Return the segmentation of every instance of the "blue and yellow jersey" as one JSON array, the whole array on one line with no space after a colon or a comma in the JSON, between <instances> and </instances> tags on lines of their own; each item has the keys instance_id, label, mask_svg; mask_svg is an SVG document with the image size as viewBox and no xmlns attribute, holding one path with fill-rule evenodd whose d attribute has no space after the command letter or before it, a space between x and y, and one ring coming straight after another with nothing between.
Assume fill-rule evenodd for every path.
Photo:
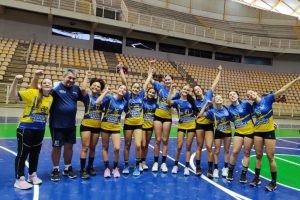
<instances>
[{"instance_id":1,"label":"blue and yellow jersey","mask_svg":"<svg viewBox=\"0 0 300 200\"><path fill-rule=\"evenodd\" d=\"M85 111L83 119L81 123L83 125L87 127L96 128L100 128L101 122L101 114L100 105L96 104L96 101L99 96L93 96L89 94L86 94L83 98L83 102L85 107Z\"/></svg>"},{"instance_id":2,"label":"blue and yellow jersey","mask_svg":"<svg viewBox=\"0 0 300 200\"><path fill-rule=\"evenodd\" d=\"M50 95L47 97L44 96L38 108L35 107L36 105L39 94L39 90L35 89L28 89L24 91L19 91L18 94L20 101L25 101L26 103L24 111L22 117L19 122L18 128L26 128L31 129L44 130L51 105L53 101L53 97Z\"/></svg>"},{"instance_id":3,"label":"blue and yellow jersey","mask_svg":"<svg viewBox=\"0 0 300 200\"><path fill-rule=\"evenodd\" d=\"M153 128L154 124L153 122L154 120L154 114L157 106L156 101L158 100L154 99L149 101L148 99L144 99L143 110L144 115L144 119L142 128L148 129L146 128Z\"/></svg>"},{"instance_id":4,"label":"blue and yellow jersey","mask_svg":"<svg viewBox=\"0 0 300 200\"><path fill-rule=\"evenodd\" d=\"M101 129L111 131L120 131L121 125L121 121L120 123L121 117L121 115L124 110L125 106L126 106L127 102L124 98L120 100L116 99L114 96L108 95L110 96L105 96L102 102L101 107L104 113L101 124Z\"/></svg>"},{"instance_id":5,"label":"blue and yellow jersey","mask_svg":"<svg viewBox=\"0 0 300 200\"><path fill-rule=\"evenodd\" d=\"M237 133L246 135L254 133L254 124L252 118L252 108L249 102L247 101L242 101L237 105L235 106L231 104L228 108L232 118L230 119L233 121L235 128L235 132Z\"/></svg>"},{"instance_id":6,"label":"blue and yellow jersey","mask_svg":"<svg viewBox=\"0 0 300 200\"><path fill-rule=\"evenodd\" d=\"M224 107L220 108L222 109L214 109L216 108L211 109L206 112L206 117L212 121L213 121L214 125L214 129L224 133L226 133L230 134L231 132L230 119L231 119L229 111Z\"/></svg>"},{"instance_id":7,"label":"blue and yellow jersey","mask_svg":"<svg viewBox=\"0 0 300 200\"><path fill-rule=\"evenodd\" d=\"M164 85L156 81L154 81L154 89L157 93L158 95L157 104L157 108L155 112L155 115L161 118L167 119L171 119L172 117L172 115L171 106L166 103L168 97L169 91ZM173 96L172 100L179 99L180 97L179 93L176 90L176 92Z\"/></svg>"},{"instance_id":8,"label":"blue and yellow jersey","mask_svg":"<svg viewBox=\"0 0 300 200\"><path fill-rule=\"evenodd\" d=\"M201 110L201 109L205 104L208 100L211 101L212 101L213 97L213 93L211 89L209 89L205 94L203 99L201 100L197 98L195 101L195 104L197 108L197 111L195 112L199 113ZM212 124L213 122L209 119L206 117L200 117L195 121L199 124ZM211 105L209 105L206 110L206 111L213 108L213 106Z\"/></svg>"},{"instance_id":9,"label":"blue and yellow jersey","mask_svg":"<svg viewBox=\"0 0 300 200\"><path fill-rule=\"evenodd\" d=\"M179 99L177 100L173 100L173 102L172 107L176 108L178 113L179 122L178 123L178 129L195 129L196 127L194 112L191 104L186 100Z\"/></svg>"},{"instance_id":10,"label":"blue and yellow jersey","mask_svg":"<svg viewBox=\"0 0 300 200\"><path fill-rule=\"evenodd\" d=\"M125 111L126 115L125 116L125 121L124 123L128 125L142 125L143 123L143 104L144 94L144 89L140 89L142 90L135 96L137 97L133 97L133 95L128 92L126 93L125 98L127 102L127 104L124 111Z\"/></svg>"},{"instance_id":11,"label":"blue and yellow jersey","mask_svg":"<svg viewBox=\"0 0 300 200\"><path fill-rule=\"evenodd\" d=\"M261 98L260 102L256 103L255 101L253 104L253 112L256 118L255 125L255 132L266 132L273 131L275 130L274 125L273 112L272 105L275 101L275 96L274 94L270 94Z\"/></svg>"}]
</instances>

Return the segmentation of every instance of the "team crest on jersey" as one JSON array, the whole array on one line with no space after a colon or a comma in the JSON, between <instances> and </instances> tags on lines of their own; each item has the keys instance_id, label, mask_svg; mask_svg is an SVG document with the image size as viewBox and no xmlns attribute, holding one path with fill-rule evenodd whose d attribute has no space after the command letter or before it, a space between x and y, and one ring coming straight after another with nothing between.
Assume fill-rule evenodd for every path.
<instances>
[{"instance_id":1,"label":"team crest on jersey","mask_svg":"<svg viewBox=\"0 0 300 200\"><path fill-rule=\"evenodd\" d=\"M64 90L59 90L59 93L65 94L67 92Z\"/></svg>"}]
</instances>

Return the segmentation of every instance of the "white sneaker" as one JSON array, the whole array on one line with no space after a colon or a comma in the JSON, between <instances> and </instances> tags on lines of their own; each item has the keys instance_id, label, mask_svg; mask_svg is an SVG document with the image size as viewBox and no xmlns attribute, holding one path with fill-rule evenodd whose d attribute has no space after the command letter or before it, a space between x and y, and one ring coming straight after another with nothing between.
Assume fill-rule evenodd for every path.
<instances>
[{"instance_id":1,"label":"white sneaker","mask_svg":"<svg viewBox=\"0 0 300 200\"><path fill-rule=\"evenodd\" d=\"M152 172L158 172L158 162L154 162L153 166L152 167Z\"/></svg>"},{"instance_id":2,"label":"white sneaker","mask_svg":"<svg viewBox=\"0 0 300 200\"><path fill-rule=\"evenodd\" d=\"M219 173L218 169L214 169L213 174L213 178L219 178L218 172Z\"/></svg>"},{"instance_id":3,"label":"white sneaker","mask_svg":"<svg viewBox=\"0 0 300 200\"><path fill-rule=\"evenodd\" d=\"M42 181L37 175L35 171L34 173L31 174L33 175L29 175L27 180L28 182L33 184L34 185L38 185L42 184Z\"/></svg>"},{"instance_id":4,"label":"white sneaker","mask_svg":"<svg viewBox=\"0 0 300 200\"><path fill-rule=\"evenodd\" d=\"M149 167L147 165L145 161L143 161L142 164L143 170L148 170Z\"/></svg>"},{"instance_id":5,"label":"white sneaker","mask_svg":"<svg viewBox=\"0 0 300 200\"><path fill-rule=\"evenodd\" d=\"M26 190L31 188L34 186L26 181L24 176L22 176L18 179L16 179L14 186L14 187L22 190Z\"/></svg>"},{"instance_id":6,"label":"white sneaker","mask_svg":"<svg viewBox=\"0 0 300 200\"><path fill-rule=\"evenodd\" d=\"M160 169L161 167L161 169L163 173L167 173L168 171L168 169L166 163L162 163Z\"/></svg>"},{"instance_id":7,"label":"white sneaker","mask_svg":"<svg viewBox=\"0 0 300 200\"><path fill-rule=\"evenodd\" d=\"M189 169L190 168L186 167L184 169L184 176L189 176L190 174Z\"/></svg>"},{"instance_id":8,"label":"white sneaker","mask_svg":"<svg viewBox=\"0 0 300 200\"><path fill-rule=\"evenodd\" d=\"M139 163L139 171L142 172L143 172L143 164L141 163Z\"/></svg>"},{"instance_id":9,"label":"white sneaker","mask_svg":"<svg viewBox=\"0 0 300 200\"><path fill-rule=\"evenodd\" d=\"M222 168L222 175L223 177L227 177L228 175L228 168Z\"/></svg>"},{"instance_id":10,"label":"white sneaker","mask_svg":"<svg viewBox=\"0 0 300 200\"><path fill-rule=\"evenodd\" d=\"M176 165L174 165L172 170L172 174L177 174L178 170L178 166Z\"/></svg>"}]
</instances>

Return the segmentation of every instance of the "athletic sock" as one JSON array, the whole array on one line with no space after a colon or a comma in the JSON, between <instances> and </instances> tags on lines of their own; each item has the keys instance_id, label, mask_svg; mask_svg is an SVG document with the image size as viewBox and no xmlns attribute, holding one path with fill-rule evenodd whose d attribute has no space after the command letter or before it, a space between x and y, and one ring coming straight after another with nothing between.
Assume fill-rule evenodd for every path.
<instances>
[{"instance_id":1,"label":"athletic sock","mask_svg":"<svg viewBox=\"0 0 300 200\"><path fill-rule=\"evenodd\" d=\"M95 157L89 157L88 164L87 168L91 168L93 166L94 158Z\"/></svg>"},{"instance_id":2,"label":"athletic sock","mask_svg":"<svg viewBox=\"0 0 300 200\"><path fill-rule=\"evenodd\" d=\"M214 169L218 169L218 164L214 164Z\"/></svg>"},{"instance_id":3,"label":"athletic sock","mask_svg":"<svg viewBox=\"0 0 300 200\"><path fill-rule=\"evenodd\" d=\"M105 168L109 168L109 161L104 161Z\"/></svg>"},{"instance_id":4,"label":"athletic sock","mask_svg":"<svg viewBox=\"0 0 300 200\"><path fill-rule=\"evenodd\" d=\"M175 160L175 164L174 162L175 166L178 166L178 161Z\"/></svg>"},{"instance_id":5,"label":"athletic sock","mask_svg":"<svg viewBox=\"0 0 300 200\"><path fill-rule=\"evenodd\" d=\"M224 168L228 168L228 163L226 161L224 164Z\"/></svg>"},{"instance_id":6,"label":"athletic sock","mask_svg":"<svg viewBox=\"0 0 300 200\"><path fill-rule=\"evenodd\" d=\"M166 158L166 156L162 156L162 163L165 163L166 161L167 156Z\"/></svg>"},{"instance_id":7,"label":"athletic sock","mask_svg":"<svg viewBox=\"0 0 300 200\"><path fill-rule=\"evenodd\" d=\"M256 168L255 169L255 174L258 178L260 175L260 169Z\"/></svg>"},{"instance_id":8,"label":"athletic sock","mask_svg":"<svg viewBox=\"0 0 300 200\"><path fill-rule=\"evenodd\" d=\"M229 170L232 170L233 171L235 167L235 165L229 164Z\"/></svg>"},{"instance_id":9,"label":"athletic sock","mask_svg":"<svg viewBox=\"0 0 300 200\"><path fill-rule=\"evenodd\" d=\"M196 167L200 167L200 160L196 160Z\"/></svg>"},{"instance_id":10,"label":"athletic sock","mask_svg":"<svg viewBox=\"0 0 300 200\"><path fill-rule=\"evenodd\" d=\"M139 164L141 161L141 159L140 158L136 158L136 166L139 166Z\"/></svg>"},{"instance_id":11,"label":"athletic sock","mask_svg":"<svg viewBox=\"0 0 300 200\"><path fill-rule=\"evenodd\" d=\"M66 170L67 171L71 165L72 164L67 164L64 166L64 170Z\"/></svg>"},{"instance_id":12,"label":"athletic sock","mask_svg":"<svg viewBox=\"0 0 300 200\"><path fill-rule=\"evenodd\" d=\"M118 162L114 162L113 165L113 166L115 170L118 166Z\"/></svg>"},{"instance_id":13,"label":"athletic sock","mask_svg":"<svg viewBox=\"0 0 300 200\"><path fill-rule=\"evenodd\" d=\"M86 161L86 159L84 158L80 158L80 161L81 171L83 171L85 167Z\"/></svg>"},{"instance_id":14,"label":"athletic sock","mask_svg":"<svg viewBox=\"0 0 300 200\"><path fill-rule=\"evenodd\" d=\"M275 182L276 184L277 176L277 172L275 171L276 172L271 172L272 182Z\"/></svg>"},{"instance_id":15,"label":"athletic sock","mask_svg":"<svg viewBox=\"0 0 300 200\"><path fill-rule=\"evenodd\" d=\"M248 167L242 166L242 173L246 174L248 170Z\"/></svg>"},{"instance_id":16,"label":"athletic sock","mask_svg":"<svg viewBox=\"0 0 300 200\"><path fill-rule=\"evenodd\" d=\"M160 157L156 156L158 157L155 156L154 158L154 162L158 162L158 158Z\"/></svg>"},{"instance_id":17,"label":"athletic sock","mask_svg":"<svg viewBox=\"0 0 300 200\"><path fill-rule=\"evenodd\" d=\"M129 161L127 160L125 160L124 163L125 166L128 166L129 165Z\"/></svg>"},{"instance_id":18,"label":"athletic sock","mask_svg":"<svg viewBox=\"0 0 300 200\"><path fill-rule=\"evenodd\" d=\"M213 162L208 162L208 169L211 170L212 170L213 164Z\"/></svg>"},{"instance_id":19,"label":"athletic sock","mask_svg":"<svg viewBox=\"0 0 300 200\"><path fill-rule=\"evenodd\" d=\"M189 162L186 162L185 165L185 167L189 167Z\"/></svg>"},{"instance_id":20,"label":"athletic sock","mask_svg":"<svg viewBox=\"0 0 300 200\"><path fill-rule=\"evenodd\" d=\"M145 162L146 160L146 158L142 158L141 161L141 162Z\"/></svg>"}]
</instances>

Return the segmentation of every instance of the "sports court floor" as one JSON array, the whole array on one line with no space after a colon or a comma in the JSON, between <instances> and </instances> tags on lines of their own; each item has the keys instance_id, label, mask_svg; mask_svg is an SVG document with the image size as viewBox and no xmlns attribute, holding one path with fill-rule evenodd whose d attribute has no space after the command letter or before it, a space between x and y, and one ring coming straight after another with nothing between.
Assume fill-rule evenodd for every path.
<instances>
[{"instance_id":1,"label":"sports court floor","mask_svg":"<svg viewBox=\"0 0 300 200\"><path fill-rule=\"evenodd\" d=\"M107 179L103 178L104 165L102 160L101 149L101 139L98 143L95 162L95 168L97 172L97 176L85 181L79 178L72 180L62 177L61 181L55 183L50 180L50 174L52 169L51 156L51 141L49 138L49 131L47 130L39 161L38 173L44 183L40 186L35 186L33 190L23 191L13 188L14 181L14 160L17 149L15 133L17 118L16 116L20 116L20 111L13 108L9 109L0 109L0 188L1 200L20 199L40 199L44 200L53 199L75 200L80 199L187 199L290 199L300 199L300 136L299 129L281 129L277 130L277 136L276 159L278 167L278 187L276 191L270 193L265 191L264 187L268 182L266 179L270 178L269 171L269 166L265 155L261 174L264 178L262 180L262 185L256 188L249 187L249 184L240 184L239 179L241 168L242 153L240 154L235 172L235 177L234 181L230 182L223 178L209 180L206 176L196 177L193 172L194 168L194 154L196 145L194 140L192 150L193 154L191 160L191 175L186 178L183 174L183 168L185 152L183 148L180 161L182 164L177 175L170 174L173 166L176 146L176 127L173 128L169 146L167 164L170 170L166 175L161 172L154 173L150 170L144 172L138 177L133 177L132 174L126 176L122 175L117 179L113 178ZM74 152L72 166L79 175L79 168L80 164L79 155L81 144L79 137L77 143L74 147ZM150 145L147 162L151 170L153 160L153 139ZM204 174L207 170L206 151L204 148L201 163ZM121 144L120 170L122 170L123 164L123 140ZM132 145L130 156L130 161L132 168L134 163L134 148ZM250 167L250 171L254 169L255 156L253 150ZM248 172L247 180L251 181L254 173ZM219 160L219 167L221 170L223 163L223 157L221 156ZM64 166L61 161L61 168Z\"/></svg>"}]
</instances>

